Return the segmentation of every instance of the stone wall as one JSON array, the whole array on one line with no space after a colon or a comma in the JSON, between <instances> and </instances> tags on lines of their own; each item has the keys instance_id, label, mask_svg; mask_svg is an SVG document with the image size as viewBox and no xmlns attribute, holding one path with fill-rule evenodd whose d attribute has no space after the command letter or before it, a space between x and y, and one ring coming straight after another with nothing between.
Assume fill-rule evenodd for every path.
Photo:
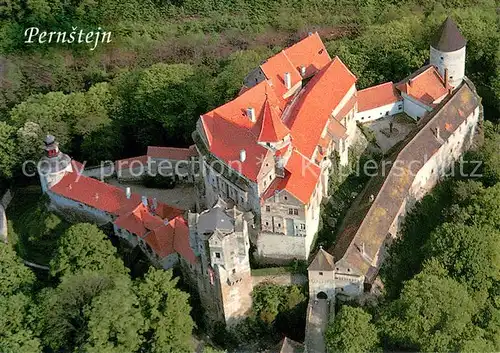
<instances>
[{"instance_id":1,"label":"stone wall","mask_svg":"<svg viewBox=\"0 0 500 353\"><path fill-rule=\"evenodd\" d=\"M252 281L254 287L260 284L267 283L286 286L291 285L303 285L308 282L307 276L301 274L297 274L289 273L287 274L268 275L256 276L252 275Z\"/></svg>"}]
</instances>

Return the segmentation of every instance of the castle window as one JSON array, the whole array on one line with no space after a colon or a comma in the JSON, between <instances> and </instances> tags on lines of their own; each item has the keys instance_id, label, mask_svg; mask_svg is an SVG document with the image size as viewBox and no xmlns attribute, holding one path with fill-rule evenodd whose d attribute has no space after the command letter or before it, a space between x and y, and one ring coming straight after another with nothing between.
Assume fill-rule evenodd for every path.
<instances>
[{"instance_id":1,"label":"castle window","mask_svg":"<svg viewBox=\"0 0 500 353\"><path fill-rule=\"evenodd\" d=\"M347 272L351 272L351 269L349 268L347 268Z\"/></svg>"},{"instance_id":2,"label":"castle window","mask_svg":"<svg viewBox=\"0 0 500 353\"><path fill-rule=\"evenodd\" d=\"M293 212L294 215L298 215L298 209L294 209Z\"/></svg>"},{"instance_id":3,"label":"castle window","mask_svg":"<svg viewBox=\"0 0 500 353\"><path fill-rule=\"evenodd\" d=\"M323 272L319 272L319 275L322 276L323 274Z\"/></svg>"},{"instance_id":4,"label":"castle window","mask_svg":"<svg viewBox=\"0 0 500 353\"><path fill-rule=\"evenodd\" d=\"M293 208L289 208L288 210L288 214L290 215L294 215L293 214L294 209Z\"/></svg>"},{"instance_id":5,"label":"castle window","mask_svg":"<svg viewBox=\"0 0 500 353\"><path fill-rule=\"evenodd\" d=\"M270 212L270 206L266 206L266 212Z\"/></svg>"},{"instance_id":6,"label":"castle window","mask_svg":"<svg viewBox=\"0 0 500 353\"><path fill-rule=\"evenodd\" d=\"M389 111L386 111L385 115L388 116L389 115Z\"/></svg>"},{"instance_id":7,"label":"castle window","mask_svg":"<svg viewBox=\"0 0 500 353\"><path fill-rule=\"evenodd\" d=\"M284 200L287 200L287 196L284 196Z\"/></svg>"},{"instance_id":8,"label":"castle window","mask_svg":"<svg viewBox=\"0 0 500 353\"><path fill-rule=\"evenodd\" d=\"M217 252L215 252L215 257L218 259L222 258L221 257L221 253Z\"/></svg>"},{"instance_id":9,"label":"castle window","mask_svg":"<svg viewBox=\"0 0 500 353\"><path fill-rule=\"evenodd\" d=\"M442 56L439 58L442 60L444 60L444 57Z\"/></svg>"},{"instance_id":10,"label":"castle window","mask_svg":"<svg viewBox=\"0 0 500 353\"><path fill-rule=\"evenodd\" d=\"M269 226L269 222L265 222L265 225L268 226Z\"/></svg>"},{"instance_id":11,"label":"castle window","mask_svg":"<svg viewBox=\"0 0 500 353\"><path fill-rule=\"evenodd\" d=\"M306 229L306 225L303 223L301 223L300 226L301 230L305 230Z\"/></svg>"},{"instance_id":12,"label":"castle window","mask_svg":"<svg viewBox=\"0 0 500 353\"><path fill-rule=\"evenodd\" d=\"M269 180L272 180L272 175L269 175Z\"/></svg>"},{"instance_id":13,"label":"castle window","mask_svg":"<svg viewBox=\"0 0 500 353\"><path fill-rule=\"evenodd\" d=\"M281 228L281 223L278 223L278 228Z\"/></svg>"},{"instance_id":14,"label":"castle window","mask_svg":"<svg viewBox=\"0 0 500 353\"><path fill-rule=\"evenodd\" d=\"M233 269L232 272L234 275L236 273L236 269Z\"/></svg>"}]
</instances>

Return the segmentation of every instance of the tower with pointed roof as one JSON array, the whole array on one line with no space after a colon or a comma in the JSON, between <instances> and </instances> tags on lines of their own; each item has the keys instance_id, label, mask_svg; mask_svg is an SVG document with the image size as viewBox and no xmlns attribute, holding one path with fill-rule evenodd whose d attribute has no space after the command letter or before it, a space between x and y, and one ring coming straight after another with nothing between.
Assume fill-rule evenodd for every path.
<instances>
[{"instance_id":1,"label":"tower with pointed roof","mask_svg":"<svg viewBox=\"0 0 500 353\"><path fill-rule=\"evenodd\" d=\"M60 181L68 172L72 172L71 158L59 150L59 145L54 136L50 135L47 135L44 141L44 149L45 153L40 162L38 170L42 189L43 192L46 192Z\"/></svg>"},{"instance_id":2,"label":"tower with pointed roof","mask_svg":"<svg viewBox=\"0 0 500 353\"><path fill-rule=\"evenodd\" d=\"M333 256L331 255L320 247L320 249L311 263L308 268L309 290L310 297L316 299L326 299L335 300L335 262Z\"/></svg>"},{"instance_id":3,"label":"tower with pointed roof","mask_svg":"<svg viewBox=\"0 0 500 353\"><path fill-rule=\"evenodd\" d=\"M443 23L432 40L430 48L430 63L438 68L438 70L441 75L451 86L456 87L461 83L464 77L465 73L466 41L460 32L455 22L449 17L443 22Z\"/></svg>"},{"instance_id":4,"label":"tower with pointed roof","mask_svg":"<svg viewBox=\"0 0 500 353\"><path fill-rule=\"evenodd\" d=\"M248 234L249 223L252 218L251 213L243 212L220 199L213 207L201 213L189 213L189 220L190 235L192 247L200 258L198 273L202 274L197 278L197 286L201 301L209 320L221 322L229 326L236 324L248 316L252 303L251 295L253 288L249 258L249 250L250 244Z\"/></svg>"}]
</instances>

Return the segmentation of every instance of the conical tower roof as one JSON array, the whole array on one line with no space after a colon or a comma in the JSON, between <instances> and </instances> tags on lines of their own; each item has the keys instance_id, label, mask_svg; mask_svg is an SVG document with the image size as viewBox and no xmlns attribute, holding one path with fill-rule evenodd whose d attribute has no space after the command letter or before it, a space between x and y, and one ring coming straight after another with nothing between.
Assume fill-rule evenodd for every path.
<instances>
[{"instance_id":1,"label":"conical tower roof","mask_svg":"<svg viewBox=\"0 0 500 353\"><path fill-rule=\"evenodd\" d=\"M309 271L331 271L335 270L335 265L333 256L321 248L320 249L314 259L311 263L308 268Z\"/></svg>"},{"instance_id":2,"label":"conical tower roof","mask_svg":"<svg viewBox=\"0 0 500 353\"><path fill-rule=\"evenodd\" d=\"M258 142L270 142L272 143L281 141L282 139L290 133L290 131L285 125L281 119L278 109L270 103L268 97L266 98L260 119L257 122L254 127Z\"/></svg>"},{"instance_id":3,"label":"conical tower roof","mask_svg":"<svg viewBox=\"0 0 500 353\"><path fill-rule=\"evenodd\" d=\"M432 40L431 46L436 49L443 52L450 52L458 50L462 48L466 45L466 41L455 23L449 16L443 23Z\"/></svg>"}]
</instances>

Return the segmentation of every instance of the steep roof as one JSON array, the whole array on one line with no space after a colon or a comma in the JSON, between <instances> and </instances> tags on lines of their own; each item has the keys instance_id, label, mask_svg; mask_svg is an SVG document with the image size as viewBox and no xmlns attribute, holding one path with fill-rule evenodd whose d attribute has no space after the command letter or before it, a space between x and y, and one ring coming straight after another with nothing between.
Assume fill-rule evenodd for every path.
<instances>
[{"instance_id":1,"label":"steep roof","mask_svg":"<svg viewBox=\"0 0 500 353\"><path fill-rule=\"evenodd\" d=\"M233 219L227 214L224 205L216 205L200 214L198 219L197 226L199 234L210 233L218 230L224 233L229 233L234 231L234 226Z\"/></svg>"},{"instance_id":2,"label":"steep roof","mask_svg":"<svg viewBox=\"0 0 500 353\"><path fill-rule=\"evenodd\" d=\"M452 52L458 50L462 48L466 45L466 41L460 32L455 22L448 16L436 33L431 42L432 47L439 50L443 52Z\"/></svg>"},{"instance_id":3,"label":"steep roof","mask_svg":"<svg viewBox=\"0 0 500 353\"><path fill-rule=\"evenodd\" d=\"M421 121L423 127L407 137L406 144L402 149L393 156L391 166L398 165L397 170L392 166L385 180L382 175L377 175L371 179L363 192L356 201L355 208L349 213L331 251L336 261L345 261L356 271L366 276L366 280L372 282L378 273L377 253L383 244L417 173L431 156L435 154L452 133L458 128L480 103L479 97L467 84L463 85L447 98L435 110ZM442 140L437 139L434 133L436 127L439 127ZM370 202L370 195L375 196L374 200Z\"/></svg>"},{"instance_id":4,"label":"steep roof","mask_svg":"<svg viewBox=\"0 0 500 353\"><path fill-rule=\"evenodd\" d=\"M308 268L308 271L334 271L335 269L335 262L333 256L321 248L320 249L311 263Z\"/></svg>"},{"instance_id":5,"label":"steep roof","mask_svg":"<svg viewBox=\"0 0 500 353\"><path fill-rule=\"evenodd\" d=\"M299 73L302 66L306 68L305 78L311 77L319 71L331 61L331 59L322 41L317 32L309 35L297 43L288 48L283 50Z\"/></svg>"},{"instance_id":6,"label":"steep roof","mask_svg":"<svg viewBox=\"0 0 500 353\"><path fill-rule=\"evenodd\" d=\"M282 353L302 353L306 350L303 344L296 342L286 337L285 337L278 347L279 351L277 352Z\"/></svg>"},{"instance_id":7,"label":"steep roof","mask_svg":"<svg viewBox=\"0 0 500 353\"><path fill-rule=\"evenodd\" d=\"M266 98L261 116L257 122L254 127L254 133L258 136L257 141L260 142L279 142L291 132L285 125L282 121L280 116L280 112L277 107L270 104L268 99Z\"/></svg>"},{"instance_id":8,"label":"steep roof","mask_svg":"<svg viewBox=\"0 0 500 353\"><path fill-rule=\"evenodd\" d=\"M357 99L358 103L358 112L361 112L384 106L398 101L402 99L394 87L393 82L387 82L358 91L358 95Z\"/></svg>"},{"instance_id":9,"label":"steep roof","mask_svg":"<svg viewBox=\"0 0 500 353\"><path fill-rule=\"evenodd\" d=\"M446 85L444 80L434 66L429 65L422 68L403 80L396 84L396 88L410 96L431 107L435 105L435 101L447 94L451 87L450 85Z\"/></svg>"},{"instance_id":10,"label":"steep roof","mask_svg":"<svg viewBox=\"0 0 500 353\"><path fill-rule=\"evenodd\" d=\"M316 74L300 93L291 107L290 116L286 118L285 123L289 126L292 133L293 141L294 146L303 154L308 158L312 158L314 151L324 129L332 113L338 106L349 90L356 83L356 78L337 56L334 59L317 74Z\"/></svg>"},{"instance_id":11,"label":"steep roof","mask_svg":"<svg viewBox=\"0 0 500 353\"><path fill-rule=\"evenodd\" d=\"M285 73L289 73L291 78L291 88L298 83L303 79L297 70L290 61L284 51L281 52L268 59L260 66L265 75L268 79L270 84L273 88L278 96L281 97L289 90L285 85L284 77Z\"/></svg>"},{"instance_id":12,"label":"steep roof","mask_svg":"<svg viewBox=\"0 0 500 353\"><path fill-rule=\"evenodd\" d=\"M115 215L119 215L134 209L141 201L141 196L132 192L130 199L127 199L124 189L119 188L92 178L81 175L75 172L69 172L61 180L50 189L53 192L67 198L87 205L92 207Z\"/></svg>"},{"instance_id":13,"label":"steep roof","mask_svg":"<svg viewBox=\"0 0 500 353\"><path fill-rule=\"evenodd\" d=\"M241 164L241 173L250 180L255 181L260 170L259 160L267 154L267 149L257 143L257 137L253 129L254 124L249 118L246 111L250 107L254 108L256 117L262 116L266 96L270 104L281 113L284 106L284 102L277 98L272 88L267 81L263 81L231 101L205 114L200 118L209 143L209 148L212 153L220 159L230 165L232 162L240 160L240 151L245 149L247 158Z\"/></svg>"},{"instance_id":14,"label":"steep roof","mask_svg":"<svg viewBox=\"0 0 500 353\"><path fill-rule=\"evenodd\" d=\"M318 183L321 171L318 166L295 150L293 150L285 166L285 176L282 178L277 177L271 184L261 198L266 199L272 196L277 191L285 190L288 192L298 200L307 205Z\"/></svg>"}]
</instances>

